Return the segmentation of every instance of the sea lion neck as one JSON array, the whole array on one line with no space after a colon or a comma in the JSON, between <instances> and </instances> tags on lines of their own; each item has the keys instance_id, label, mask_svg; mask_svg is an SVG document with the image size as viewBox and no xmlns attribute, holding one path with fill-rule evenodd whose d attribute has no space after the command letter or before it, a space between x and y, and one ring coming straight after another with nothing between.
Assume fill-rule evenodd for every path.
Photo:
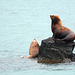
<instances>
[{"instance_id":1,"label":"sea lion neck","mask_svg":"<svg viewBox=\"0 0 75 75\"><path fill-rule=\"evenodd\" d=\"M52 25L58 25L56 24L61 25L62 25L62 23L60 19L59 20L57 19L52 19Z\"/></svg>"}]
</instances>

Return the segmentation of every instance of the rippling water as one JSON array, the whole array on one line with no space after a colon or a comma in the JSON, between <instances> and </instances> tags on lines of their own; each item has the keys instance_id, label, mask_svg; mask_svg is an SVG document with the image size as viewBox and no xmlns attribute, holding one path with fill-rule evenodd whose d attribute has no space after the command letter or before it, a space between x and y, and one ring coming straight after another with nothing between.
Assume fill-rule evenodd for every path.
<instances>
[{"instance_id":1,"label":"rippling water","mask_svg":"<svg viewBox=\"0 0 75 75\"><path fill-rule=\"evenodd\" d=\"M57 74L57 75L61 74L62 75L74 75L75 73L75 64L74 62L70 63L60 64L41 64L37 63L37 59L29 59L23 58L25 59L20 59L20 56L27 56L29 51L29 47L31 42L35 37L39 43L40 44L41 44L41 40L49 37L52 36L51 27L51 21L49 16L52 14L59 15L63 23L63 25L69 28L73 31L75 32L75 0L0 0L0 75L36 75L53 75ZM75 53L75 50L74 51Z\"/></svg>"}]
</instances>

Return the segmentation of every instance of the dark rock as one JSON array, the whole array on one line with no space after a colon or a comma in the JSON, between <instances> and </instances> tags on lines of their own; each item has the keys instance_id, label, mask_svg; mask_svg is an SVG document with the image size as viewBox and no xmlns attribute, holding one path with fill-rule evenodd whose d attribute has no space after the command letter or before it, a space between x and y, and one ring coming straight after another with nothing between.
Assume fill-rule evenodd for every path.
<instances>
[{"instance_id":1,"label":"dark rock","mask_svg":"<svg viewBox=\"0 0 75 75\"><path fill-rule=\"evenodd\" d=\"M41 46L40 46L39 50L38 59L38 63L60 63L62 62L71 61L69 60L74 61L75 59L75 54L72 53L74 48L75 43L67 43L63 41L59 40L55 41L51 38L47 38L49 39L42 40ZM66 59L66 60L65 61L65 59Z\"/></svg>"},{"instance_id":2,"label":"dark rock","mask_svg":"<svg viewBox=\"0 0 75 75\"><path fill-rule=\"evenodd\" d=\"M73 54L72 57L72 61L75 62L75 54Z\"/></svg>"},{"instance_id":3,"label":"dark rock","mask_svg":"<svg viewBox=\"0 0 75 75\"><path fill-rule=\"evenodd\" d=\"M61 62L64 63L70 63L71 61L71 59L67 58L63 58L65 59Z\"/></svg>"}]
</instances>

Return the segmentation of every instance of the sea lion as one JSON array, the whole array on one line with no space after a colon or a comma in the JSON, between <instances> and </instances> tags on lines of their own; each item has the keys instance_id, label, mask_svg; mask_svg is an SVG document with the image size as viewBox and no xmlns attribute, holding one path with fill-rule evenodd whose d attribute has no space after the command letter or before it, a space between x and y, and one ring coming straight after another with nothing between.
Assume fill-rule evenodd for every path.
<instances>
[{"instance_id":1,"label":"sea lion","mask_svg":"<svg viewBox=\"0 0 75 75\"><path fill-rule=\"evenodd\" d=\"M39 45L36 39L34 39L31 43L29 50L29 56L26 57L28 58L33 58L37 57L39 50Z\"/></svg>"},{"instance_id":2,"label":"sea lion","mask_svg":"<svg viewBox=\"0 0 75 75\"><path fill-rule=\"evenodd\" d=\"M75 33L69 29L63 26L61 21L59 17L60 16L54 15L50 15L51 21L52 19L51 29L53 33L53 37L52 35L53 39L57 40L56 39L62 40L66 42L73 42L75 38Z\"/></svg>"}]
</instances>

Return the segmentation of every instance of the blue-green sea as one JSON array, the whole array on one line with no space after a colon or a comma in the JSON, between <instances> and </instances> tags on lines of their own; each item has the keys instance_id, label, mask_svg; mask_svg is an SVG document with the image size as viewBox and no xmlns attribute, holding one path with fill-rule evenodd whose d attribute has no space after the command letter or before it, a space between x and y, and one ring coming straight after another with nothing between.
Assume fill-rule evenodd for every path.
<instances>
[{"instance_id":1,"label":"blue-green sea","mask_svg":"<svg viewBox=\"0 0 75 75\"><path fill-rule=\"evenodd\" d=\"M64 26L69 28L70 29L74 32L75 32L75 0L0 0L0 75L75 75L75 62L67 63L51 64L47 64L37 63L37 59L31 59L25 58L21 59L20 56L22 56L26 57L29 53L29 48L31 43L34 38L38 40L39 45L41 44L41 40L45 39L52 36L51 27L51 22L50 15L58 15L61 19ZM75 53L75 48L73 52Z\"/></svg>"}]
</instances>

